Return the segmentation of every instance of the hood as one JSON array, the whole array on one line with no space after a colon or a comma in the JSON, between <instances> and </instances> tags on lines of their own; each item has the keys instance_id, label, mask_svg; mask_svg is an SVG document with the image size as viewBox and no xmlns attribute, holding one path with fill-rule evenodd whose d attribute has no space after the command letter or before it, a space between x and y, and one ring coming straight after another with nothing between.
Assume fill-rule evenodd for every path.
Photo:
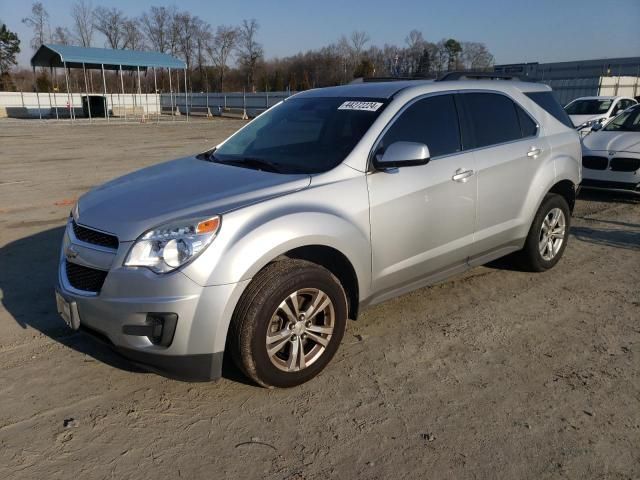
<instances>
[{"instance_id":1,"label":"hood","mask_svg":"<svg viewBox=\"0 0 640 480\"><path fill-rule=\"evenodd\" d=\"M78 204L78 223L117 235L122 242L134 240L147 230L167 222L182 218L205 217L223 213L270 198L306 188L310 183L310 175L288 175L261 171L214 163L199 159L194 156L163 163L140 170L111 181L89 192L81 197Z\"/></svg>"},{"instance_id":2,"label":"hood","mask_svg":"<svg viewBox=\"0 0 640 480\"><path fill-rule=\"evenodd\" d=\"M599 131L591 133L584 138L583 145L588 149L594 151L611 151L620 152L618 151L640 153L640 133L636 132L618 132Z\"/></svg>"},{"instance_id":3,"label":"hood","mask_svg":"<svg viewBox=\"0 0 640 480\"><path fill-rule=\"evenodd\" d=\"M606 118L606 114L597 114L595 115L571 115L569 116L571 120L575 126L576 127L580 126L581 124L590 120L596 120L602 118Z\"/></svg>"}]
</instances>

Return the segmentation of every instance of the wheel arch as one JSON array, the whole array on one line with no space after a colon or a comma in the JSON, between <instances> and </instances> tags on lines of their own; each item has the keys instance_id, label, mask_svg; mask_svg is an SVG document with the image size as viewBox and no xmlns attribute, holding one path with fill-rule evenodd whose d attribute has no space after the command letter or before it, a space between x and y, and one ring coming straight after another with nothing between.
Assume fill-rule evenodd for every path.
<instances>
[{"instance_id":1,"label":"wheel arch","mask_svg":"<svg viewBox=\"0 0 640 480\"><path fill-rule=\"evenodd\" d=\"M563 197L567 202L569 206L570 211L572 214L575 206L576 198L576 186L571 180L565 179L556 183L549 189L547 193L552 193L557 194Z\"/></svg>"},{"instance_id":2,"label":"wheel arch","mask_svg":"<svg viewBox=\"0 0 640 480\"><path fill-rule=\"evenodd\" d=\"M353 319L357 319L360 294L358 278L355 270L352 264L344 254L335 248L324 245L317 245L308 245L292 249L275 259L276 262L280 258L289 258L306 260L321 266L330 271L340 282L347 296L349 318Z\"/></svg>"}]
</instances>

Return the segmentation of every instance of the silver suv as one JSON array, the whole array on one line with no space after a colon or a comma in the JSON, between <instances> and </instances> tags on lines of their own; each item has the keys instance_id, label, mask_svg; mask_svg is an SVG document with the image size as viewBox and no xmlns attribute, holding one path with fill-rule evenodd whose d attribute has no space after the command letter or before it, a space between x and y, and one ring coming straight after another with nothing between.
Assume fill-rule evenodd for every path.
<instances>
[{"instance_id":1,"label":"silver suv","mask_svg":"<svg viewBox=\"0 0 640 480\"><path fill-rule=\"evenodd\" d=\"M577 132L547 86L514 81L468 80L375 82L312 90L297 94L265 112L215 148L198 155L152 166L112 181L82 196L71 213L62 244L56 297L60 313L71 327L92 333L135 362L166 375L193 381L220 378L225 350L246 375L262 386L291 387L313 378L329 363L341 342L348 318L356 319L362 309L510 254L525 268L539 272L555 266L566 247L571 213L580 179L581 148Z\"/></svg>"}]
</instances>

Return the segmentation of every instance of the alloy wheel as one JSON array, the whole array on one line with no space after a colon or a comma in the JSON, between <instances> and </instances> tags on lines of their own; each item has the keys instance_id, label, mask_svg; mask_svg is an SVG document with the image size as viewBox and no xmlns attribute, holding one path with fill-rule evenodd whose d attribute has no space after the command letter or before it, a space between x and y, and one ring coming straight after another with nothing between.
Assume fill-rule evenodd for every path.
<instances>
[{"instance_id":1,"label":"alloy wheel","mask_svg":"<svg viewBox=\"0 0 640 480\"><path fill-rule=\"evenodd\" d=\"M325 351L333 334L335 323L335 311L334 306L329 296L321 290L316 288L306 288L294 291L280 303L273 314L267 329L266 340L267 353L273 365L284 372L294 372L302 370L313 364Z\"/></svg>"},{"instance_id":2,"label":"alloy wheel","mask_svg":"<svg viewBox=\"0 0 640 480\"><path fill-rule=\"evenodd\" d=\"M544 260L549 261L553 260L560 250L565 239L566 229L566 221L564 213L560 208L553 208L546 215L542 223L539 239L539 250L540 254Z\"/></svg>"}]
</instances>

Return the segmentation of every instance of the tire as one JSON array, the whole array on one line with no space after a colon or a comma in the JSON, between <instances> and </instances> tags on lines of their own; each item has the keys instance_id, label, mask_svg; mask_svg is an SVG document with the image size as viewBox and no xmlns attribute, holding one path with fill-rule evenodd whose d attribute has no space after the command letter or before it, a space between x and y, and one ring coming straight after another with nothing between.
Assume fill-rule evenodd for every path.
<instances>
[{"instance_id":1,"label":"tire","mask_svg":"<svg viewBox=\"0 0 640 480\"><path fill-rule=\"evenodd\" d=\"M570 211L567 201L561 196L557 194L547 194L537 212L531 226L523 249L518 254L517 258L521 267L528 271L539 272L545 271L555 266L562 256L567 245L570 226ZM542 243L546 237L547 241L543 250ZM551 225L552 236L547 234ZM561 212L560 216L556 218L554 214L557 214Z\"/></svg>"},{"instance_id":2,"label":"tire","mask_svg":"<svg viewBox=\"0 0 640 480\"><path fill-rule=\"evenodd\" d=\"M344 334L348 313L347 298L339 280L325 268L304 260L288 259L271 263L256 275L238 302L231 321L228 342L234 362L250 379L265 387L293 387L308 381L322 371L332 358L337 350Z\"/></svg>"}]
</instances>

